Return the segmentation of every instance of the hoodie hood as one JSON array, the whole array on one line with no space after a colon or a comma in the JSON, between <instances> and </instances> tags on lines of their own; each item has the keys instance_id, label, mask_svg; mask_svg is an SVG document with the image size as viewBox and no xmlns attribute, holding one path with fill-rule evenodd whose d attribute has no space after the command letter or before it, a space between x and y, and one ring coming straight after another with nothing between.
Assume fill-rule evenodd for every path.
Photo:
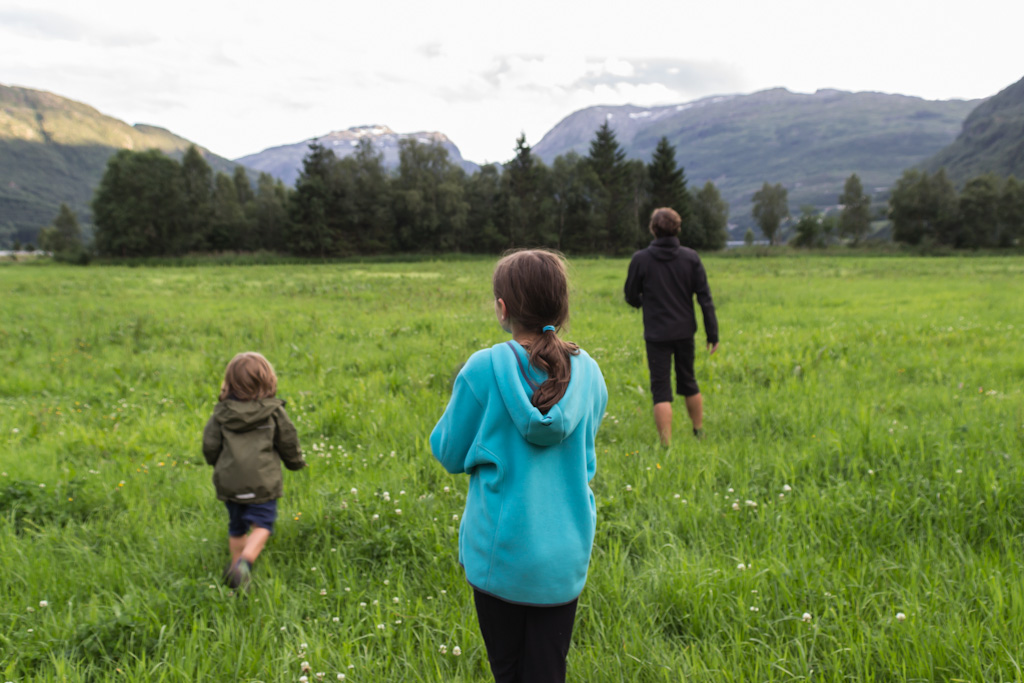
<instances>
[{"instance_id":1,"label":"hoodie hood","mask_svg":"<svg viewBox=\"0 0 1024 683\"><path fill-rule=\"evenodd\" d=\"M530 380L539 385L546 377L528 364L528 354L518 342L512 341L494 346L491 354L492 366L502 400L515 426L525 440L536 446L548 446L560 443L573 433L593 405L592 397L584 396L584 384L576 370L580 358L586 355L582 349L579 355L570 357L572 371L567 389L560 401L544 414L530 402L533 390L522 371L530 372Z\"/></svg>"},{"instance_id":2,"label":"hoodie hood","mask_svg":"<svg viewBox=\"0 0 1024 683\"><path fill-rule=\"evenodd\" d=\"M677 236L659 237L650 243L649 250L654 258L660 261L668 261L672 260L676 257L681 245Z\"/></svg>"},{"instance_id":3,"label":"hoodie hood","mask_svg":"<svg viewBox=\"0 0 1024 683\"><path fill-rule=\"evenodd\" d=\"M219 402L214 409L214 417L220 425L226 429L236 432L244 432L252 430L265 423L278 408L285 405L285 401L277 398L266 398L253 401L242 401L227 399Z\"/></svg>"}]
</instances>

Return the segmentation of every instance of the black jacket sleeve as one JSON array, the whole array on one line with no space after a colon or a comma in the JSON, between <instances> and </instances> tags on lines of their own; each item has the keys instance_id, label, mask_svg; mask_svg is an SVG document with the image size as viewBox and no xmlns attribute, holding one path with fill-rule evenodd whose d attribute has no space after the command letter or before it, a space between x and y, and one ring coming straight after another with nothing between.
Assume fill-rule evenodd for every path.
<instances>
[{"instance_id":1,"label":"black jacket sleeve","mask_svg":"<svg viewBox=\"0 0 1024 683\"><path fill-rule=\"evenodd\" d=\"M626 281L624 287L624 294L626 302L634 308L641 308L643 301L643 278L640 265L639 253L634 255L629 265Z\"/></svg>"}]
</instances>

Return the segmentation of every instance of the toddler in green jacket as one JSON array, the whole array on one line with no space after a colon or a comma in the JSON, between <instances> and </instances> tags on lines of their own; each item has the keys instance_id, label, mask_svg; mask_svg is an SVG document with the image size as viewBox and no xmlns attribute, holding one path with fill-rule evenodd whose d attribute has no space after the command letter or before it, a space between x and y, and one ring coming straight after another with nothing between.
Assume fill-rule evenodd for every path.
<instances>
[{"instance_id":1,"label":"toddler in green jacket","mask_svg":"<svg viewBox=\"0 0 1024 683\"><path fill-rule=\"evenodd\" d=\"M276 398L277 378L272 366L264 356L254 351L236 354L227 366L218 402L203 432L202 447L206 461L214 467L213 481L218 499L224 501L229 515L228 533L231 561L225 573L225 581L232 587L248 588L252 566L272 533L277 514L277 501L283 494L282 461L289 470L299 470L306 466L298 440L296 429L284 409L285 401Z\"/></svg>"}]
</instances>

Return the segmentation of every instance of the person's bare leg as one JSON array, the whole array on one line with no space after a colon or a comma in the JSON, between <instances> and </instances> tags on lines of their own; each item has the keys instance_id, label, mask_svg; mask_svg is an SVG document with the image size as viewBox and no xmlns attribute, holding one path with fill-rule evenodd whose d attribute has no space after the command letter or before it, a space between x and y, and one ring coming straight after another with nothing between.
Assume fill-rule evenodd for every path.
<instances>
[{"instance_id":1,"label":"person's bare leg","mask_svg":"<svg viewBox=\"0 0 1024 683\"><path fill-rule=\"evenodd\" d=\"M670 445L672 432L672 406L671 402L660 402L654 404L653 409L654 418L662 445L666 446Z\"/></svg>"},{"instance_id":2,"label":"person's bare leg","mask_svg":"<svg viewBox=\"0 0 1024 683\"><path fill-rule=\"evenodd\" d=\"M231 554L231 564L233 565L240 557L246 545L248 538L247 536L229 536L229 546Z\"/></svg>"},{"instance_id":3,"label":"person's bare leg","mask_svg":"<svg viewBox=\"0 0 1024 683\"><path fill-rule=\"evenodd\" d=\"M269 530L262 527L252 526L243 549L240 554L241 558L253 564L262 551L271 534Z\"/></svg>"},{"instance_id":4,"label":"person's bare leg","mask_svg":"<svg viewBox=\"0 0 1024 683\"><path fill-rule=\"evenodd\" d=\"M695 430L701 430L703 423L703 403L701 394L698 393L694 395L685 397L686 406L691 421Z\"/></svg>"}]
</instances>

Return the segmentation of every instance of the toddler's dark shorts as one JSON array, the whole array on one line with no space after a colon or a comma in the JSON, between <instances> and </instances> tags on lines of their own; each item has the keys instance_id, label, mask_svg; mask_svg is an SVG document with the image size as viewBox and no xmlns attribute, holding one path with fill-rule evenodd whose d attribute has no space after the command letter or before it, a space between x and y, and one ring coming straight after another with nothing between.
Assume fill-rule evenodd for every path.
<instances>
[{"instance_id":1,"label":"toddler's dark shorts","mask_svg":"<svg viewBox=\"0 0 1024 683\"><path fill-rule=\"evenodd\" d=\"M230 501L225 501L229 516L229 536L243 536L250 530L250 526L265 528L272 534L277 515L277 501L273 500L265 503L243 504Z\"/></svg>"},{"instance_id":2,"label":"toddler's dark shorts","mask_svg":"<svg viewBox=\"0 0 1024 683\"><path fill-rule=\"evenodd\" d=\"M676 386L676 393L685 397L700 393L694 374L694 363L695 343L693 338L659 342L647 341L646 347L653 403L671 402L673 398L671 387L671 375L672 357L675 356Z\"/></svg>"}]
</instances>

